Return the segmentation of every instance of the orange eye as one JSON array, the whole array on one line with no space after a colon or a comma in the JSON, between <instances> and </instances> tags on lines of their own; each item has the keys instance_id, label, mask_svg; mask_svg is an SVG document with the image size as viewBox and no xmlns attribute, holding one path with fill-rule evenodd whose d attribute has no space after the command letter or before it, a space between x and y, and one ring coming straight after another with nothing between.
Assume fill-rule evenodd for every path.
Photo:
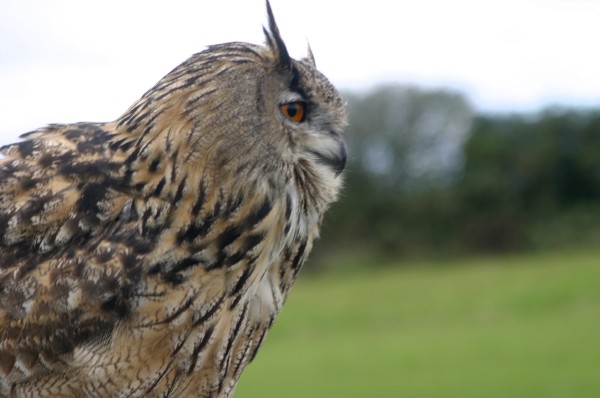
<instances>
[{"instance_id":1,"label":"orange eye","mask_svg":"<svg viewBox=\"0 0 600 398\"><path fill-rule=\"evenodd\" d=\"M300 123L304 121L306 116L305 107L306 105L304 101L297 100L299 101L288 102L290 103L284 103L280 105L280 110L285 117L296 123Z\"/></svg>"}]
</instances>

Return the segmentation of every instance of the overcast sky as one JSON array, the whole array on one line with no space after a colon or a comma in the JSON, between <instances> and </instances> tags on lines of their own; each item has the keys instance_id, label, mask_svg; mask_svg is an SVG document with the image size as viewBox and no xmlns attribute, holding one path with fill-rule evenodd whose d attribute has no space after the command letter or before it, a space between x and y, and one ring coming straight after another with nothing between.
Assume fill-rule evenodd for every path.
<instances>
[{"instance_id":1,"label":"overcast sky","mask_svg":"<svg viewBox=\"0 0 600 398\"><path fill-rule=\"evenodd\" d=\"M271 0L275 15L291 54L296 57L303 56L309 40L320 69L341 89L364 89L378 83L397 82L434 87L450 87L464 92L475 107L487 111L533 110L551 103L582 106L600 105L600 0L418 0L402 1L376 0L347 2L320 0L287 1ZM0 0L0 142L11 141L21 133L54 122L99 121L113 120L167 72L206 45L229 41L263 42L262 26L266 21L264 0L127 1L123 0L84 1Z\"/></svg>"}]
</instances>

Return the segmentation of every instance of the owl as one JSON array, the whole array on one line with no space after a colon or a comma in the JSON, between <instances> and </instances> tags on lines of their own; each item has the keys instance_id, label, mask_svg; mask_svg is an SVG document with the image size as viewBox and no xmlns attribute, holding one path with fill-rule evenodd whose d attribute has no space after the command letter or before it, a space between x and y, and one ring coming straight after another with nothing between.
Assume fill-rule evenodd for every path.
<instances>
[{"instance_id":1,"label":"owl","mask_svg":"<svg viewBox=\"0 0 600 398\"><path fill-rule=\"evenodd\" d=\"M104 123L55 124L23 135L23 141L2 147L4 157L0 161L0 397L230 397L243 369L255 356L284 301L319 232L324 214L339 194L347 154L343 133L346 122L345 106L336 89L316 68L312 53L300 61L290 58L267 2L268 26L265 46L236 42L211 46L174 68L115 121Z\"/></svg>"}]
</instances>

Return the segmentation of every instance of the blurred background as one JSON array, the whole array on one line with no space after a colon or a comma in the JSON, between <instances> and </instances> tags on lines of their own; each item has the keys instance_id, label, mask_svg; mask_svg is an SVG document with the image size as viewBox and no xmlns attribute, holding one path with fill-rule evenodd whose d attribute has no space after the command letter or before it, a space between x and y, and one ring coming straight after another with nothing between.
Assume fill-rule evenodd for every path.
<instances>
[{"instance_id":1,"label":"blurred background","mask_svg":"<svg viewBox=\"0 0 600 398\"><path fill-rule=\"evenodd\" d=\"M305 0L302 4L271 0L276 18L292 55L303 57L309 41L319 68L342 92L348 102L350 121L347 135L350 151L345 192L326 218L322 237L257 359L243 375L237 397L596 397L600 388L600 95L600 53L598 49L600 3L593 0L411 1L332 2ZM0 144L15 141L21 133L52 123L113 120L167 72L206 45L229 41L263 42L261 27L266 21L263 0L210 2L198 1L0 1Z\"/></svg>"}]
</instances>

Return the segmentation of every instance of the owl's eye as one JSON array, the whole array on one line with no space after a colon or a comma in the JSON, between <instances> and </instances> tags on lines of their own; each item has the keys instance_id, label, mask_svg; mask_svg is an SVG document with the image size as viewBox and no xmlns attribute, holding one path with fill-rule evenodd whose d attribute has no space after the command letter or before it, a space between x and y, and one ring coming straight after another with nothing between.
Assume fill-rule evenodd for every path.
<instances>
[{"instance_id":1,"label":"owl's eye","mask_svg":"<svg viewBox=\"0 0 600 398\"><path fill-rule=\"evenodd\" d=\"M306 104L304 101L297 100L292 102L280 104L280 110L283 115L287 118L296 123L301 123L305 120L306 114L305 110Z\"/></svg>"}]
</instances>

